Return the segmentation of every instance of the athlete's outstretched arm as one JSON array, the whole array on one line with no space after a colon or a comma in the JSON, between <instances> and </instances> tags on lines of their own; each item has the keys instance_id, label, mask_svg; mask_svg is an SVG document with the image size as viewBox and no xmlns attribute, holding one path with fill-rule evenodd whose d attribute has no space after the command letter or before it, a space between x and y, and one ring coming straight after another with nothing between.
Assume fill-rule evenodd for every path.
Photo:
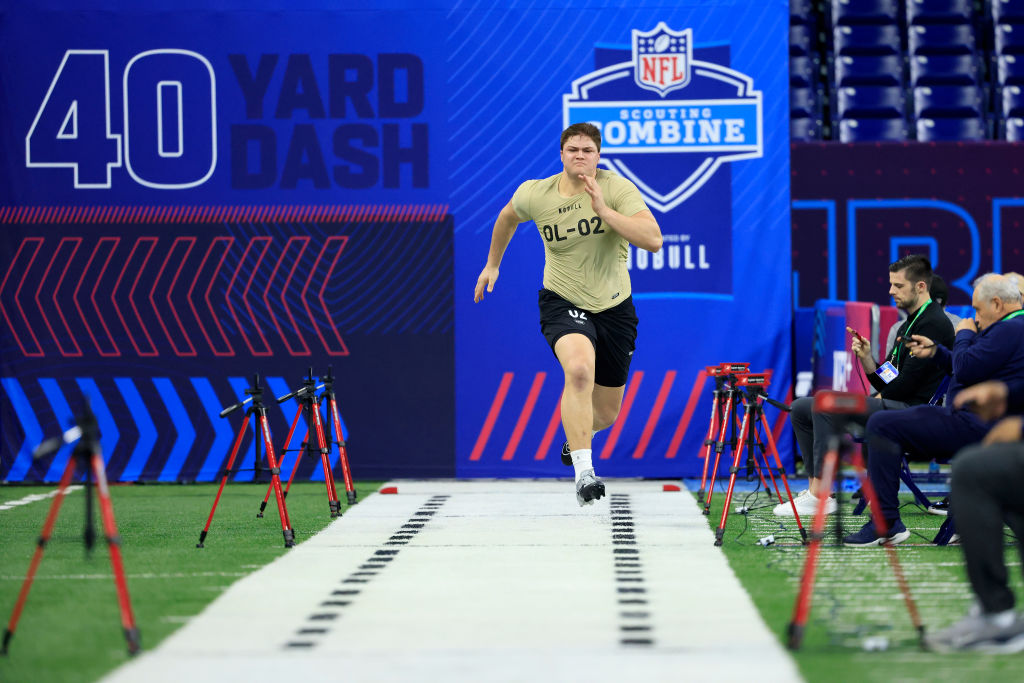
<instances>
[{"instance_id":1,"label":"athlete's outstretched arm","mask_svg":"<svg viewBox=\"0 0 1024 683\"><path fill-rule=\"evenodd\" d=\"M475 287L474 302L480 302L484 297L484 290L491 293L498 277L501 260L518 224L523 222L514 210L510 201L500 212L494 224L487 262L480 274Z\"/></svg>"},{"instance_id":2,"label":"athlete's outstretched arm","mask_svg":"<svg viewBox=\"0 0 1024 683\"><path fill-rule=\"evenodd\" d=\"M605 203L602 190L593 177L580 174L580 178L584 181L586 191L590 196L593 209L602 222L612 228L631 244L654 253L661 249L663 240L660 228L651 211L642 211L630 216L626 216L612 209Z\"/></svg>"}]
</instances>

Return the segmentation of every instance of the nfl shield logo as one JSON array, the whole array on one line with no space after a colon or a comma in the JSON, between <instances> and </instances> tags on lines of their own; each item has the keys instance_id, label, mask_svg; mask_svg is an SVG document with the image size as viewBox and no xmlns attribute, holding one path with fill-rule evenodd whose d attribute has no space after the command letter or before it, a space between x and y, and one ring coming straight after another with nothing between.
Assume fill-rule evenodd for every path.
<instances>
[{"instance_id":1,"label":"nfl shield logo","mask_svg":"<svg viewBox=\"0 0 1024 683\"><path fill-rule=\"evenodd\" d=\"M690 67L692 60L692 28L674 32L664 22L660 22L655 28L648 32L632 29L632 51L635 81L640 87L657 92L663 97L669 92L686 86L690 80Z\"/></svg>"}]
</instances>

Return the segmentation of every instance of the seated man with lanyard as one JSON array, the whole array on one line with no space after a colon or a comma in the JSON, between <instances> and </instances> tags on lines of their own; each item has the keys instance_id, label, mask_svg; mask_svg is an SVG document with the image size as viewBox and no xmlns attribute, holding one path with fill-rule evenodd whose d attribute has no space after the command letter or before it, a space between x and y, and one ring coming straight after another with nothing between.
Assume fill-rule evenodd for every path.
<instances>
[{"instance_id":1,"label":"seated man with lanyard","mask_svg":"<svg viewBox=\"0 0 1024 683\"><path fill-rule=\"evenodd\" d=\"M952 407L921 405L898 411L882 411L871 415L867 421L868 474L877 493L878 503L889 530L885 536L879 536L872 521L868 521L859 531L844 538L844 545L865 547L903 542L911 535L900 519L898 494L903 453L914 459L948 459L963 447L980 442L993 424L970 411ZM972 304L977 317L963 320L958 326L952 351L923 335L913 334L905 343L914 358L930 358L937 367L952 375L949 397L952 404L961 389L990 379L1013 383L1024 379L1024 314L1020 292L1010 280L1001 275L990 273L975 280Z\"/></svg>"},{"instance_id":2,"label":"seated man with lanyard","mask_svg":"<svg viewBox=\"0 0 1024 683\"><path fill-rule=\"evenodd\" d=\"M862 427L869 415L877 411L898 409L929 402L943 378L943 372L929 362L910 356L904 342L898 341L880 369L872 356L870 343L856 330L847 328L853 337L851 347L878 395L868 399L868 414L859 419ZM890 294L898 308L909 313L897 332L901 341L911 332L918 332L945 344L952 344L954 334L952 325L943 313L940 306L931 303L929 289L933 275L929 260L921 255L908 255L889 265ZM819 495L831 496L829 491L822 491L820 481L827 441L835 431L833 415L812 412L814 397L802 397L792 402L791 418L798 445L809 477L809 488L793 500L800 516L815 514ZM793 516L793 506L787 501L772 509L776 516ZM830 497L826 504L826 515L836 511L836 501Z\"/></svg>"}]
</instances>

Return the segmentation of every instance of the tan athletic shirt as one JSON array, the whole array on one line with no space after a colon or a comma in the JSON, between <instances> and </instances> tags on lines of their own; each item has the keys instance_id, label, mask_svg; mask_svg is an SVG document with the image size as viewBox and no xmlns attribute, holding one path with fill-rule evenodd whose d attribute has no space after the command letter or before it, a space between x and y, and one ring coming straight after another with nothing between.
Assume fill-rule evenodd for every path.
<instances>
[{"instance_id":1,"label":"tan athletic shirt","mask_svg":"<svg viewBox=\"0 0 1024 683\"><path fill-rule=\"evenodd\" d=\"M570 198L562 197L557 190L560 173L548 178L527 181L521 184L512 197L512 206L519 218L536 222L545 250L543 286L580 308L593 312L600 312L618 304L631 295L631 285L627 267L628 241L602 222L593 211L590 197L585 191ZM608 206L627 217L648 209L640 193L632 182L608 170L598 168L596 178Z\"/></svg>"}]
</instances>

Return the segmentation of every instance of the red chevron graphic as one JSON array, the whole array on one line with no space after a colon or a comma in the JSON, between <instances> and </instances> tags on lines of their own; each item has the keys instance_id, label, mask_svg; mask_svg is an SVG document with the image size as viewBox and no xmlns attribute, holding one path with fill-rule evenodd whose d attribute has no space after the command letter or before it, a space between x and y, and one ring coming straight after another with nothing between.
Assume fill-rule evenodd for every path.
<instances>
[{"instance_id":1,"label":"red chevron graphic","mask_svg":"<svg viewBox=\"0 0 1024 683\"><path fill-rule=\"evenodd\" d=\"M234 242L234 237L216 237L209 246L189 288L187 298L189 305L202 332L215 356L234 356L235 352L221 326L218 316L214 310L210 301L210 292L229 251ZM200 277L203 273L209 256L217 245L223 245L223 252L209 279L204 295L207 310L211 316L225 346L227 350L219 350L213 342L193 302L193 292Z\"/></svg>"},{"instance_id":2,"label":"red chevron graphic","mask_svg":"<svg viewBox=\"0 0 1024 683\"><path fill-rule=\"evenodd\" d=\"M151 288L148 298L160 325L168 339L176 355L190 357L198 355L182 323L172 300L172 294L182 269L195 242L196 237L177 237L172 245L159 270ZM165 299L188 347L187 351L180 350L175 340L161 315L154 296L167 267L178 248L180 244L186 244L183 254L167 289Z\"/></svg>"},{"instance_id":3,"label":"red chevron graphic","mask_svg":"<svg viewBox=\"0 0 1024 683\"><path fill-rule=\"evenodd\" d=\"M142 357L158 356L158 352L147 329L143 323L135 301L135 292L140 278L157 243L157 237L140 237L136 241L123 265L111 294L111 302L137 354ZM140 349L133 334L117 302L117 293L122 280L130 265L134 262L136 253L144 243L148 244L148 249L138 267L138 271L128 293L128 300L139 328L149 344L150 350L144 351Z\"/></svg>"},{"instance_id":4,"label":"red chevron graphic","mask_svg":"<svg viewBox=\"0 0 1024 683\"><path fill-rule=\"evenodd\" d=\"M91 339L102 357L120 357L121 353L100 311L96 301L96 292L120 241L120 237L103 237L98 241L90 255L73 295L75 305L86 329ZM83 283L89 281L93 282L90 298L92 309L95 313L105 333L109 347L105 349L100 344L91 327L79 301L79 293ZM105 244L110 244L110 249L98 275L94 278L90 277L90 269L100 249Z\"/></svg>"},{"instance_id":5,"label":"red chevron graphic","mask_svg":"<svg viewBox=\"0 0 1024 683\"><path fill-rule=\"evenodd\" d=\"M25 314L20 301L20 293L31 267L43 244L43 238L31 237L22 240L14 257L10 262L2 282L0 282L0 311L24 357L43 357L44 353ZM35 249L29 258L28 263L25 267L14 294L14 302L24 326L36 349L31 351L26 349L6 309L2 304L4 291L10 276L15 267L21 260L22 254L26 246L31 243L35 243Z\"/></svg>"},{"instance_id":6,"label":"red chevron graphic","mask_svg":"<svg viewBox=\"0 0 1024 683\"><path fill-rule=\"evenodd\" d=\"M684 436L687 430L694 411L699 400L700 395L707 378L707 372L702 368L698 373L693 385L691 391L688 401L671 441L665 457L669 459L675 458Z\"/></svg>"},{"instance_id":7,"label":"red chevron graphic","mask_svg":"<svg viewBox=\"0 0 1024 683\"><path fill-rule=\"evenodd\" d=\"M258 351L254 348L247 333L231 303L231 292L238 275L250 252L257 243L262 243L263 247L256 259L256 262L252 268L247 282L242 294L242 299L249 317L249 321L257 320L248 301L248 293L254 278L271 242L271 237L253 237L247 246L230 281L225 297L228 308L252 356L269 356L272 352L266 338L258 324L254 326L263 344L264 350Z\"/></svg>"},{"instance_id":8,"label":"red chevron graphic","mask_svg":"<svg viewBox=\"0 0 1024 683\"><path fill-rule=\"evenodd\" d=\"M618 440L625 423L627 420L644 375L644 372L639 370L634 372L626 388L625 396L618 417L609 434L608 438L600 455L600 459L604 460L609 459Z\"/></svg>"},{"instance_id":9,"label":"red chevron graphic","mask_svg":"<svg viewBox=\"0 0 1024 683\"><path fill-rule=\"evenodd\" d=\"M63 357L82 357L82 352L57 300L58 294L72 260L82 240L77 237L66 237L61 239L56 250L52 254L50 260L38 285L34 299L45 324ZM60 276L52 289L50 300L63 326L62 332L66 333L68 339L74 347L74 351L66 350L52 324L40 299L40 295L47 290L47 281L52 268L57 261L62 261L63 265ZM72 244L70 255L63 256L65 244ZM52 208L45 213L52 213Z\"/></svg>"},{"instance_id":10,"label":"red chevron graphic","mask_svg":"<svg viewBox=\"0 0 1024 683\"><path fill-rule=\"evenodd\" d=\"M635 459L640 459L644 457L647 448L670 392L676 375L676 371L670 369L666 374L639 441L632 457Z\"/></svg>"},{"instance_id":11,"label":"red chevron graphic","mask_svg":"<svg viewBox=\"0 0 1024 683\"><path fill-rule=\"evenodd\" d=\"M327 239L319 253L302 290L301 297L305 310L325 349L330 356L348 356L349 352L328 309L324 295L326 289L339 258L348 240L348 236L332 236ZM318 299L329 330L333 332L339 347L332 349L329 343L325 338L308 304L307 292L328 249L333 244L337 244L337 250L325 274L321 279L322 283L318 293Z\"/></svg>"},{"instance_id":12,"label":"red chevron graphic","mask_svg":"<svg viewBox=\"0 0 1024 683\"><path fill-rule=\"evenodd\" d=\"M560 395L548 423L537 451L534 456L534 460L544 460L551 447L553 441L558 428L561 422L560 405L561 399Z\"/></svg>"},{"instance_id":13,"label":"red chevron graphic","mask_svg":"<svg viewBox=\"0 0 1024 683\"><path fill-rule=\"evenodd\" d=\"M482 428L470 456L471 461L478 461L482 455L501 409L507 395L514 376L513 372L504 372L502 379Z\"/></svg>"},{"instance_id":14,"label":"red chevron graphic","mask_svg":"<svg viewBox=\"0 0 1024 683\"><path fill-rule=\"evenodd\" d=\"M304 252L310 240L310 236L294 236L289 239L270 276L263 294L263 300L272 313L271 317L278 332L287 347L290 354L294 356L305 356L312 355L287 303L286 297L288 287ZM300 244L299 248L293 264L280 290L279 299L291 325L290 334L286 334L279 321L278 316L273 314L268 296L277 274L286 257L292 249L293 244ZM289 335L297 338L302 347L301 352L294 349L289 340Z\"/></svg>"},{"instance_id":15,"label":"red chevron graphic","mask_svg":"<svg viewBox=\"0 0 1024 683\"><path fill-rule=\"evenodd\" d=\"M531 416L546 377L546 372L537 372L528 395L518 418L511 437L502 456L502 460L507 461L513 458L520 441Z\"/></svg>"}]
</instances>

